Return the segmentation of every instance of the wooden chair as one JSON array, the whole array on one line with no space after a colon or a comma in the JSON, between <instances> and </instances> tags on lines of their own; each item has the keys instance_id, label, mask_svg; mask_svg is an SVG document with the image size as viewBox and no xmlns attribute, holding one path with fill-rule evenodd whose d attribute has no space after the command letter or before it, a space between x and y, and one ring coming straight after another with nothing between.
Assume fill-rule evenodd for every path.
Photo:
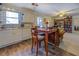
<instances>
[{"instance_id":1,"label":"wooden chair","mask_svg":"<svg viewBox=\"0 0 79 59\"><path fill-rule=\"evenodd\" d=\"M55 38L56 36L55 41L55 45L58 46L60 46L58 45L62 42L63 36L65 32L63 29L60 29L58 28L55 34Z\"/></svg>"},{"instance_id":2,"label":"wooden chair","mask_svg":"<svg viewBox=\"0 0 79 59\"><path fill-rule=\"evenodd\" d=\"M62 41L63 37L63 36L65 32L63 28L59 28L58 30L58 34L60 39L60 43Z\"/></svg>"},{"instance_id":3,"label":"wooden chair","mask_svg":"<svg viewBox=\"0 0 79 59\"><path fill-rule=\"evenodd\" d=\"M41 45L41 43L44 39L44 35L39 34L36 27L31 29L32 37L32 53L35 46L36 50L36 55L38 55L38 49Z\"/></svg>"},{"instance_id":4,"label":"wooden chair","mask_svg":"<svg viewBox=\"0 0 79 59\"><path fill-rule=\"evenodd\" d=\"M60 30L56 28L55 31L56 32L53 32L49 33L49 42L56 46L59 46L60 43L63 38L62 39L63 35L63 32L60 32Z\"/></svg>"}]
</instances>

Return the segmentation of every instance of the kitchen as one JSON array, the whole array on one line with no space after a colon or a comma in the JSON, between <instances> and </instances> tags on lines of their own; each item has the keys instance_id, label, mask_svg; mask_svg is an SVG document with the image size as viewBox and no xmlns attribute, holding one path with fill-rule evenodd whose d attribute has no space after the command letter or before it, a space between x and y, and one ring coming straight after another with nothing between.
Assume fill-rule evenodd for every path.
<instances>
[{"instance_id":1,"label":"kitchen","mask_svg":"<svg viewBox=\"0 0 79 59\"><path fill-rule=\"evenodd\" d=\"M74 48L79 46L79 45L78 43L75 43L79 41L77 40L75 41L74 39L76 38L78 39L78 34L76 32L79 29L76 29L76 31L74 29L75 26L79 27L78 26L78 20L76 23L75 19L79 19L78 18L79 13L78 15L79 4L74 3L72 4L67 4L62 3L61 5L61 3L59 4L55 3L57 4L50 3L46 4L46 3L44 4L40 3L36 4L38 3L13 3L15 4L7 3L2 3L0 6L1 10L0 8L0 48L4 48L5 47L13 44L17 44L17 43L22 41L31 39L31 29L32 25L39 26L37 27L42 27L46 28L47 26L50 27L54 26L55 24L57 25L61 25L58 27L62 27L64 28L66 32L63 36L63 42L59 44L61 45L59 47L75 55L79 55L78 48ZM64 10L66 10L64 9L70 9L66 11L62 11ZM71 37L72 36L74 36L75 34L75 38ZM67 39L71 39L69 40L71 41L67 41ZM73 8L72 9L72 5L75 7ZM10 20L11 18L12 20L12 21ZM46 12L49 11L51 12ZM70 35L70 37L69 36L67 35ZM70 40L72 39L74 40ZM73 43L73 47L72 45ZM61 6L63 7L60 7ZM72 13L73 12L75 13ZM66 21L67 20L69 21ZM74 50L71 50L72 49Z\"/></svg>"}]
</instances>

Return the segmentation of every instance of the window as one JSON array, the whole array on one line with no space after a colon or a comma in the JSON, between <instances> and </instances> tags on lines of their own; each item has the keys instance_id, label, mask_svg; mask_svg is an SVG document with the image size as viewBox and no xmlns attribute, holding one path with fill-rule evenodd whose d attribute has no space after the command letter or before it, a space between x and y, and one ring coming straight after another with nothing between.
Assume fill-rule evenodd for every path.
<instances>
[{"instance_id":1,"label":"window","mask_svg":"<svg viewBox=\"0 0 79 59\"><path fill-rule=\"evenodd\" d=\"M18 15L19 17L18 13L14 12L12 12L6 11L6 24L19 24L19 18Z\"/></svg>"},{"instance_id":2,"label":"window","mask_svg":"<svg viewBox=\"0 0 79 59\"><path fill-rule=\"evenodd\" d=\"M43 27L43 21L41 17L38 17L37 20L37 24L39 27Z\"/></svg>"}]
</instances>

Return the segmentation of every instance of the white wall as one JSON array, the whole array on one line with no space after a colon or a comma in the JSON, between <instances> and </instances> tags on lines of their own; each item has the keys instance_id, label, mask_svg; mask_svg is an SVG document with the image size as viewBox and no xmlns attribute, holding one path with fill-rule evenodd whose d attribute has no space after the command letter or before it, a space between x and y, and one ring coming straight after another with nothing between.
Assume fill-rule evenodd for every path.
<instances>
[{"instance_id":1,"label":"white wall","mask_svg":"<svg viewBox=\"0 0 79 59\"><path fill-rule=\"evenodd\" d=\"M73 24L77 26L79 26L79 15L75 16L73 16L73 21L74 23Z\"/></svg>"},{"instance_id":2,"label":"white wall","mask_svg":"<svg viewBox=\"0 0 79 59\"><path fill-rule=\"evenodd\" d=\"M74 25L79 26L79 15L76 15L72 16L72 27L74 33Z\"/></svg>"}]
</instances>

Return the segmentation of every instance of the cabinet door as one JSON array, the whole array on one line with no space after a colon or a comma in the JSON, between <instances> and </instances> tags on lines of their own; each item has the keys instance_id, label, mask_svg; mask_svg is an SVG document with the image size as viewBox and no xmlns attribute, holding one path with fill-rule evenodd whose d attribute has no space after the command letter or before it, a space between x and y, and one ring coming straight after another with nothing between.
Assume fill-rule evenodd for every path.
<instances>
[{"instance_id":1,"label":"cabinet door","mask_svg":"<svg viewBox=\"0 0 79 59\"><path fill-rule=\"evenodd\" d=\"M23 29L22 30L22 36L23 40L31 38L31 30L26 28L25 28Z\"/></svg>"},{"instance_id":2,"label":"cabinet door","mask_svg":"<svg viewBox=\"0 0 79 59\"><path fill-rule=\"evenodd\" d=\"M1 46L6 45L7 41L8 41L6 37L6 31L2 30L0 30L0 47L3 47ZM8 34L7 33L7 35L8 35Z\"/></svg>"},{"instance_id":3,"label":"cabinet door","mask_svg":"<svg viewBox=\"0 0 79 59\"><path fill-rule=\"evenodd\" d=\"M27 29L27 39L31 38L31 29Z\"/></svg>"},{"instance_id":4,"label":"cabinet door","mask_svg":"<svg viewBox=\"0 0 79 59\"><path fill-rule=\"evenodd\" d=\"M11 29L12 40L17 41L18 41L22 40L21 36L22 38L21 34L21 30L19 29L13 29L12 31Z\"/></svg>"},{"instance_id":5,"label":"cabinet door","mask_svg":"<svg viewBox=\"0 0 79 59\"><path fill-rule=\"evenodd\" d=\"M8 29L0 31L0 47L6 46L12 44L16 43L22 40L21 37L21 33L19 29Z\"/></svg>"},{"instance_id":6,"label":"cabinet door","mask_svg":"<svg viewBox=\"0 0 79 59\"><path fill-rule=\"evenodd\" d=\"M5 46L12 43L13 41L14 43L14 39L12 38L14 38L12 34L11 35L11 30L7 29L4 30L4 28L1 32L0 30L0 46Z\"/></svg>"}]
</instances>

